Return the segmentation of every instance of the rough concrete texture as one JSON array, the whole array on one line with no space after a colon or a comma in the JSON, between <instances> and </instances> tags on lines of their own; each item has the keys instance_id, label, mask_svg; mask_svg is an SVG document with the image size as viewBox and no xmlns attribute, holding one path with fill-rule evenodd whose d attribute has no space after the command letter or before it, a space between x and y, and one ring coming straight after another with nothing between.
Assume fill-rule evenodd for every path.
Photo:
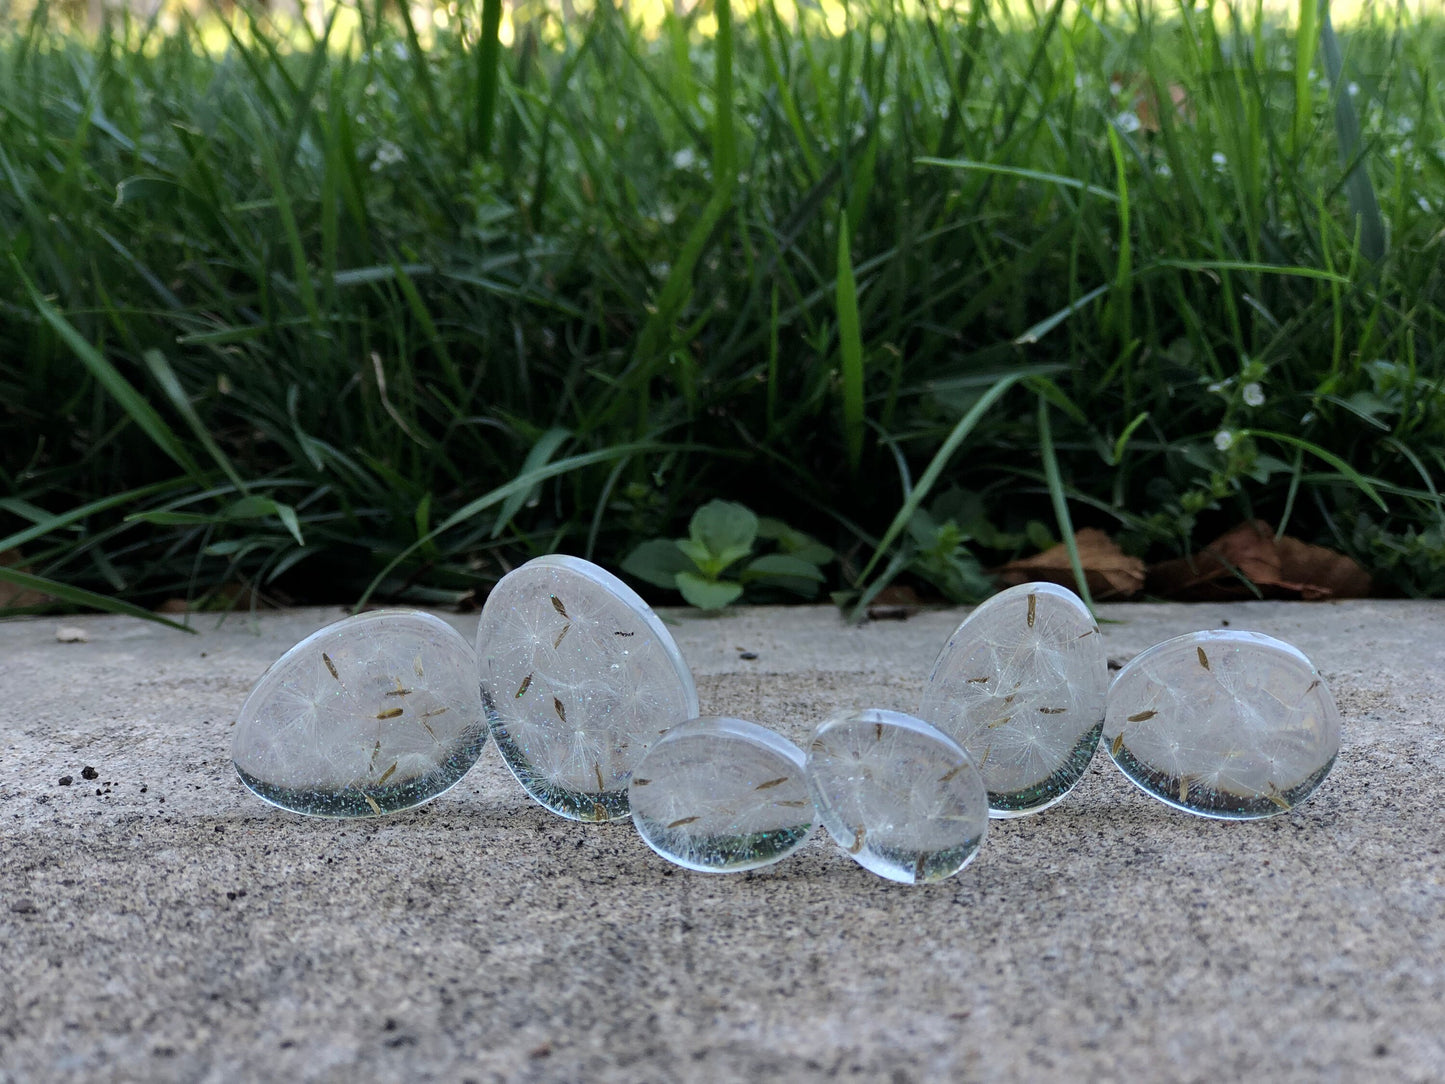
<instances>
[{"instance_id":1,"label":"rough concrete texture","mask_svg":"<svg viewBox=\"0 0 1445 1084\"><path fill-rule=\"evenodd\" d=\"M626 822L593 827L559 820L525 798L491 748L461 785L424 809L379 820L344 823L291 816L248 795L230 768L227 730L252 682L283 649L340 612L317 610L197 621L200 637L107 616L0 624L0 1080L447 1079L451 1080L1034 1079L1061 1074L1097 1079L1441 1080L1445 1075L1445 682L1445 604L1345 603L1103 607L1110 657L1122 660L1170 634L1221 625L1265 631L1299 644L1326 674L1347 721L1335 773L1298 811L1262 823L1218 823L1175 812L1135 790L1101 752L1073 796L1042 815L994 824L978 859L958 876L930 888L893 885L864 872L822 837L768 872L728 876L686 873L653 855ZM835 707L916 707L922 679L960 611L849 629L832 609L810 608L667 615L697 676L703 711L751 717L799 739ZM57 643L57 625L81 626L89 642ZM476 617L448 618L470 637Z\"/></svg>"}]
</instances>

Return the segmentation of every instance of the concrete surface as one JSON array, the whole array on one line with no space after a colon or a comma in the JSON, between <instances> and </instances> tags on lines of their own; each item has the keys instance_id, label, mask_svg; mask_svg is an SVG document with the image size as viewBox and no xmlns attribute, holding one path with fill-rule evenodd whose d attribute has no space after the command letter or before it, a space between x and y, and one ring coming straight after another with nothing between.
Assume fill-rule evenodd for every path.
<instances>
[{"instance_id":1,"label":"concrete surface","mask_svg":"<svg viewBox=\"0 0 1445 1084\"><path fill-rule=\"evenodd\" d=\"M625 823L589 827L557 819L523 797L491 747L461 786L422 810L365 823L310 820L269 808L243 790L230 768L227 730L252 682L281 651L339 610L198 619L199 637L108 616L0 623L0 1081L310 1079L586 1080L1093 1079L1445 1080L1445 604L1359 603L1105 606L1110 656L1122 660L1165 636L1227 622L1297 642L1329 679L1347 721L1335 774L1296 812L1264 823L1220 824L1170 810L1131 787L1102 753L1069 800L1039 816L994 824L978 860L949 882L917 889L880 881L819 838L770 872L729 876L689 874L657 859ZM847 629L831 609L758 609L721 616L668 615L697 676L703 711L749 716L799 738L836 706L916 707L921 680L960 612ZM57 642L59 625L81 627L89 642ZM448 618L470 637L476 617Z\"/></svg>"}]
</instances>

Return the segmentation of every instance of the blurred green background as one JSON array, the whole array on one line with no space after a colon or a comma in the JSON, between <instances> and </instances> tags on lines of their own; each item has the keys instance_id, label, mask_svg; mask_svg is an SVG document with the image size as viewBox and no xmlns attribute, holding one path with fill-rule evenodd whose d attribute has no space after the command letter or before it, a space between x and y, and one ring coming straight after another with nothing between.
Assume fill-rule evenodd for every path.
<instances>
[{"instance_id":1,"label":"blurred green background","mask_svg":"<svg viewBox=\"0 0 1445 1084\"><path fill-rule=\"evenodd\" d=\"M988 569L1094 526L1146 561L1179 556L1248 518L1358 558L1383 593L1445 594L1445 259L1445 119L1440 92L1445 23L1437 6L1130 5L1080 2L630 5L352 2L267 9L236 3L125 10L0 3L0 226L10 243L0 266L0 576L11 608L384 599L463 603L529 555L564 549L615 567L687 532L698 510L719 497L765 517L753 554L804 555L820 576L712 574L763 600L830 592L857 603L893 581L960 602L989 591ZM664 575L640 578L654 601L678 601Z\"/></svg>"}]
</instances>

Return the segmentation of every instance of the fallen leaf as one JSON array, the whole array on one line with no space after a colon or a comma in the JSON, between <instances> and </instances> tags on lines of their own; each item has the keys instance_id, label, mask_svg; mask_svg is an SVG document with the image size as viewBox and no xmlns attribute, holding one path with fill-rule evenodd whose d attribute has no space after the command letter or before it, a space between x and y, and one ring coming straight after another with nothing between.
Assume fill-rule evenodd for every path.
<instances>
[{"instance_id":1,"label":"fallen leaf","mask_svg":"<svg viewBox=\"0 0 1445 1084\"><path fill-rule=\"evenodd\" d=\"M922 601L915 590L909 586L893 584L886 587L875 597L868 607L867 616L869 620L906 620L921 609Z\"/></svg>"},{"instance_id":2,"label":"fallen leaf","mask_svg":"<svg viewBox=\"0 0 1445 1084\"><path fill-rule=\"evenodd\" d=\"M1141 559L1125 554L1105 532L1096 528L1083 528L1075 533L1075 542L1088 587L1095 599L1123 599L1138 593L1145 584L1145 564ZM1074 590L1076 583L1066 546L1060 543L1036 555L1010 562L995 571L995 575L1009 586L1040 580L1057 583Z\"/></svg>"},{"instance_id":3,"label":"fallen leaf","mask_svg":"<svg viewBox=\"0 0 1445 1084\"><path fill-rule=\"evenodd\" d=\"M0 581L0 608L22 608L38 606L51 601L48 595L6 582ZM13 548L0 552L0 565L17 568L21 571L30 572L30 568L23 564L23 557L19 550Z\"/></svg>"},{"instance_id":4,"label":"fallen leaf","mask_svg":"<svg viewBox=\"0 0 1445 1084\"><path fill-rule=\"evenodd\" d=\"M1272 527L1260 519L1241 523L1192 556L1158 563L1148 568L1149 593L1172 599L1192 601L1220 601L1252 598L1257 594L1248 585L1253 584L1265 597L1317 599L1366 597L1372 584L1370 576L1355 560L1328 548L1305 543L1290 536L1276 537Z\"/></svg>"}]
</instances>

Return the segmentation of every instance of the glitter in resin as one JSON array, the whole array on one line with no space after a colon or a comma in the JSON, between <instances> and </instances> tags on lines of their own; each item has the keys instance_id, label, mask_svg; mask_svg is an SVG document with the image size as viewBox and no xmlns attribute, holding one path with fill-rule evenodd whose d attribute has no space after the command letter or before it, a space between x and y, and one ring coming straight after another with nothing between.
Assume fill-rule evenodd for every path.
<instances>
[{"instance_id":1,"label":"glitter in resin","mask_svg":"<svg viewBox=\"0 0 1445 1084\"><path fill-rule=\"evenodd\" d=\"M954 741L923 721L902 713L876 708L834 715L817 728L807 754L807 779L820 820L838 845L869 871L898 882L917 883L941 880L959 871L973 858L986 833L989 815L985 785L963 749Z\"/></svg>"},{"instance_id":2,"label":"glitter in resin","mask_svg":"<svg viewBox=\"0 0 1445 1084\"><path fill-rule=\"evenodd\" d=\"M958 627L938 657L925 688L919 715L961 744L983 776L993 817L1010 817L1043 810L1063 798L1081 778L1097 747L1104 715L1108 683L1107 657L1096 623L1082 600L1065 588L1047 583L1029 583L1010 588L983 603Z\"/></svg>"},{"instance_id":3,"label":"glitter in resin","mask_svg":"<svg viewBox=\"0 0 1445 1084\"><path fill-rule=\"evenodd\" d=\"M233 761L242 781L261 798L293 812L328 817L375 817L422 804L449 789L470 769L486 743L487 731L475 685L475 659L467 642L445 622L424 612L376 611L348 618L318 631L289 650L267 670L243 704L233 736Z\"/></svg>"},{"instance_id":4,"label":"glitter in resin","mask_svg":"<svg viewBox=\"0 0 1445 1084\"><path fill-rule=\"evenodd\" d=\"M1196 632L1160 643L1135 657L1118 674L1110 690L1103 739L1117 765L1141 789L1175 807L1200 815L1225 819L1252 819L1282 814L1307 798L1329 773L1340 746L1340 716L1328 688L1307 658L1291 645L1262 634L1229 630Z\"/></svg>"},{"instance_id":5,"label":"glitter in resin","mask_svg":"<svg viewBox=\"0 0 1445 1084\"><path fill-rule=\"evenodd\" d=\"M556 814L579 820L602 821L628 816L628 785L633 769L654 741L674 726L698 715L698 703L692 678L670 634L646 604L620 580L590 562L554 554L532 560L501 579L487 598L476 638L482 697L493 735L509 769L532 797Z\"/></svg>"},{"instance_id":6,"label":"glitter in resin","mask_svg":"<svg viewBox=\"0 0 1445 1084\"><path fill-rule=\"evenodd\" d=\"M760 725L735 718L707 717L676 726L652 745L632 775L629 791L632 819L644 841L663 858L690 869L706 872L733 872L766 866L787 856L810 837L817 816L807 788L804 754L794 744Z\"/></svg>"}]
</instances>

